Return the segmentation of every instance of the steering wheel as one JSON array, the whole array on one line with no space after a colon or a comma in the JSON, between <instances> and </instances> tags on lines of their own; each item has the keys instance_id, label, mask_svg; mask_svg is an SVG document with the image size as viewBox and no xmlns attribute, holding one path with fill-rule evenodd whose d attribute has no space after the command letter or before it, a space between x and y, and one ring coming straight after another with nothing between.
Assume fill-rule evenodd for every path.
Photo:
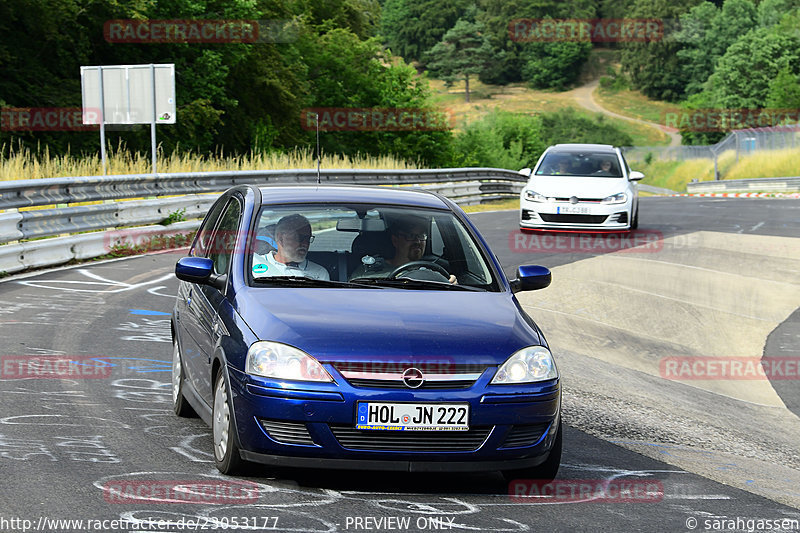
<instances>
[{"instance_id":1,"label":"steering wheel","mask_svg":"<svg viewBox=\"0 0 800 533\"><path fill-rule=\"evenodd\" d=\"M395 269L388 275L387 279L396 279L401 274L407 271L414 270L418 270L422 267L427 267L431 270L443 275L447 279L449 279L450 275L446 269L440 265L431 261L421 260L412 261L400 266Z\"/></svg>"}]
</instances>

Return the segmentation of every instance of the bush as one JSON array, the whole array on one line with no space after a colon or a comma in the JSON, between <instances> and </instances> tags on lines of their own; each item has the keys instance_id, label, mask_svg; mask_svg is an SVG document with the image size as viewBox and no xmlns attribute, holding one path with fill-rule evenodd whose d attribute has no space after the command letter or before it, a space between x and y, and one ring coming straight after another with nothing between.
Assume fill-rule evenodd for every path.
<instances>
[{"instance_id":1,"label":"bush","mask_svg":"<svg viewBox=\"0 0 800 533\"><path fill-rule=\"evenodd\" d=\"M514 170L533 166L546 146L542 139L541 120L538 116L523 115L502 111L494 111L481 120L469 125L465 130L454 137L454 166L460 167L481 166L510 169Z\"/></svg>"}]
</instances>

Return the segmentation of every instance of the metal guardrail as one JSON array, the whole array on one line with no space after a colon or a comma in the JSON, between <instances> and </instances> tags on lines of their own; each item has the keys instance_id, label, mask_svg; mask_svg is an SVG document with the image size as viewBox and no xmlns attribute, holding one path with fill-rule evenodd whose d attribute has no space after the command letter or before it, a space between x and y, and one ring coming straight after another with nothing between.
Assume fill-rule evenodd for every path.
<instances>
[{"instance_id":1,"label":"metal guardrail","mask_svg":"<svg viewBox=\"0 0 800 533\"><path fill-rule=\"evenodd\" d=\"M800 191L800 177L784 177L782 178L766 178L731 180L721 180L698 182L694 182L687 184L687 193L738 192L787 192Z\"/></svg>"},{"instance_id":2,"label":"metal guardrail","mask_svg":"<svg viewBox=\"0 0 800 533\"><path fill-rule=\"evenodd\" d=\"M220 193L235 185L312 184L317 182L317 170L287 170L283 171L248 171L41 179L0 182L0 209L10 210L0 213L0 272L10 273L32 268L62 264L74 259L86 259L106 255L113 245L123 243L138 244L123 237L115 241L106 230L135 227L135 238L139 240L166 233L191 232L199 226L199 220L164 226L137 227L163 221L172 213L183 211L183 219L198 219L205 214L218 195L201 193ZM419 185L447 196L457 203L467 205L492 200L517 197L527 178L515 171L490 168L462 168L456 169L412 170L324 170L319 178L322 184L405 185ZM18 211L19 208L86 202L106 201L97 205L61 207ZM179 196L141 200L127 200L133 198L180 195ZM17 240L61 236L25 242ZM96 232L64 236L65 233Z\"/></svg>"},{"instance_id":3,"label":"metal guardrail","mask_svg":"<svg viewBox=\"0 0 800 533\"><path fill-rule=\"evenodd\" d=\"M109 200L155 196L196 194L207 192L221 192L233 186L247 184L255 185L317 183L317 171L313 169L290 170L217 172L133 175L41 179L0 182L0 209L5 209L56 204ZM396 170L344 169L322 170L321 183L361 184L368 185L403 185L486 180L517 181L524 182L528 179L515 171L491 168L455 168L450 169Z\"/></svg>"}]
</instances>

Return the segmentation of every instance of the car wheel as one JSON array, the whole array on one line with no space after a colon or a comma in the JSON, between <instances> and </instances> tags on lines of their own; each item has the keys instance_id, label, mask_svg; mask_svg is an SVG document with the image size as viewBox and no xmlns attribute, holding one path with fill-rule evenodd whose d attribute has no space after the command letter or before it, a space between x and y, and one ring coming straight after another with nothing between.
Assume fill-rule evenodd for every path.
<instances>
[{"instance_id":1,"label":"car wheel","mask_svg":"<svg viewBox=\"0 0 800 533\"><path fill-rule=\"evenodd\" d=\"M633 230L637 229L639 224L639 217L638 206L631 220L630 229Z\"/></svg>"},{"instance_id":2,"label":"car wheel","mask_svg":"<svg viewBox=\"0 0 800 533\"><path fill-rule=\"evenodd\" d=\"M183 390L185 374L184 374L181 355L177 340L173 340L172 373L172 393L173 409L176 414L181 417L192 417L196 416L195 412L183 395Z\"/></svg>"},{"instance_id":3,"label":"car wheel","mask_svg":"<svg viewBox=\"0 0 800 533\"><path fill-rule=\"evenodd\" d=\"M504 471L502 475L509 481L516 479L534 479L539 481L548 482L554 480L559 470L562 455L563 425L559 418L559 424L554 443L546 460L541 464L535 467L523 469Z\"/></svg>"},{"instance_id":4,"label":"car wheel","mask_svg":"<svg viewBox=\"0 0 800 533\"><path fill-rule=\"evenodd\" d=\"M220 369L214 389L214 394L212 414L212 426L214 457L217 468L222 474L233 474L240 470L243 462L240 456L233 420L233 414L229 397L229 389L227 385L224 369Z\"/></svg>"}]
</instances>

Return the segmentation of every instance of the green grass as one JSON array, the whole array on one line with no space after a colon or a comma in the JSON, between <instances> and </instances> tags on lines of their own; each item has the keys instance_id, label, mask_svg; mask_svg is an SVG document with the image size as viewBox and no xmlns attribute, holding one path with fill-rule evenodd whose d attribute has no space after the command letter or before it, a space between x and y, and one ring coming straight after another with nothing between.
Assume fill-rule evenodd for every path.
<instances>
[{"instance_id":1,"label":"green grass","mask_svg":"<svg viewBox=\"0 0 800 533\"><path fill-rule=\"evenodd\" d=\"M659 124L664 124L664 113L673 112L677 109L676 105L667 102L652 100L637 91L627 90L615 91L598 87L594 94L595 101L603 107L618 114Z\"/></svg>"}]
</instances>

